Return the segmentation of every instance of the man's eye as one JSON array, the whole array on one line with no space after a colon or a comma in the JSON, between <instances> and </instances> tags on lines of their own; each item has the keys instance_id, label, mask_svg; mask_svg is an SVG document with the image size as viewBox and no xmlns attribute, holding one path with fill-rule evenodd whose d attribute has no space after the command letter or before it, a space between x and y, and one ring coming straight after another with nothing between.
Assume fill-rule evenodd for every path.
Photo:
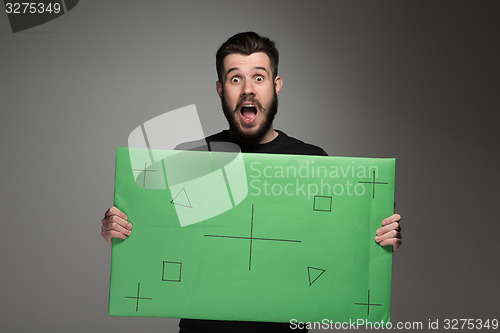
<instances>
[{"instance_id":1,"label":"man's eye","mask_svg":"<svg viewBox=\"0 0 500 333\"><path fill-rule=\"evenodd\" d=\"M240 82L240 78L238 77L235 77L231 78L231 80L232 83L236 83Z\"/></svg>"},{"instance_id":2,"label":"man's eye","mask_svg":"<svg viewBox=\"0 0 500 333\"><path fill-rule=\"evenodd\" d=\"M265 79L261 76L258 76L254 79L258 82L261 82Z\"/></svg>"}]
</instances>

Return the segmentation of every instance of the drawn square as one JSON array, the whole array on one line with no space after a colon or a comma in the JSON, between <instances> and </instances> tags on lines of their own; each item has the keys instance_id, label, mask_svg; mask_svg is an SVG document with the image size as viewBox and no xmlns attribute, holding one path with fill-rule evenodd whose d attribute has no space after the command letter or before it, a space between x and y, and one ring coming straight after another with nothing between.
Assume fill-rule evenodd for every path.
<instances>
[{"instance_id":1,"label":"drawn square","mask_svg":"<svg viewBox=\"0 0 500 333\"><path fill-rule=\"evenodd\" d=\"M163 261L162 281L181 282L181 271L182 263L180 262L175 262Z\"/></svg>"},{"instance_id":2,"label":"drawn square","mask_svg":"<svg viewBox=\"0 0 500 333\"><path fill-rule=\"evenodd\" d=\"M332 197L330 196L314 196L313 211L318 211L331 212L332 208Z\"/></svg>"}]
</instances>

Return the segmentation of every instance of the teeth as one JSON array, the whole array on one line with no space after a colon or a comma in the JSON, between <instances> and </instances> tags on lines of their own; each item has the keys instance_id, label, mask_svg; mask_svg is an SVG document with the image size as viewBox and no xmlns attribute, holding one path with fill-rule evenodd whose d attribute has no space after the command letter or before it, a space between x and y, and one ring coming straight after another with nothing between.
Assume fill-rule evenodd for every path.
<instances>
[{"instance_id":1,"label":"teeth","mask_svg":"<svg viewBox=\"0 0 500 333\"><path fill-rule=\"evenodd\" d=\"M252 104L248 104L246 105L241 106L243 107L254 107L254 105Z\"/></svg>"}]
</instances>

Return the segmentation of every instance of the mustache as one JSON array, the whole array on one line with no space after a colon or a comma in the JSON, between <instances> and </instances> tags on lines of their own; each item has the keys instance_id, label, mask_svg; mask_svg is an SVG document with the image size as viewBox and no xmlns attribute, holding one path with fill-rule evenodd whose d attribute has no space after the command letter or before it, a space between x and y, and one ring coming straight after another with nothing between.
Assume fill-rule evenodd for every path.
<instances>
[{"instance_id":1,"label":"mustache","mask_svg":"<svg viewBox=\"0 0 500 333\"><path fill-rule=\"evenodd\" d=\"M263 107L259 100L253 97L247 97L241 99L236 106L235 111L240 109L245 102L251 102L263 111L266 111L267 109Z\"/></svg>"}]
</instances>

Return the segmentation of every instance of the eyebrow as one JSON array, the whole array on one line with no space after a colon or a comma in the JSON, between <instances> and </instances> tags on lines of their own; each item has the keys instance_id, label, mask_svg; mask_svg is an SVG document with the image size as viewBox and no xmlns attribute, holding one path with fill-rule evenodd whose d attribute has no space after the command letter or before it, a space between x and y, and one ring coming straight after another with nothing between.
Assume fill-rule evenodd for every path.
<instances>
[{"instance_id":1,"label":"eyebrow","mask_svg":"<svg viewBox=\"0 0 500 333\"><path fill-rule=\"evenodd\" d=\"M269 71L264 67L260 66L257 66L253 68L256 70L264 70L269 76ZM226 71L225 76L226 74L226 78L230 72L237 70L239 70L239 67L233 67Z\"/></svg>"}]
</instances>

